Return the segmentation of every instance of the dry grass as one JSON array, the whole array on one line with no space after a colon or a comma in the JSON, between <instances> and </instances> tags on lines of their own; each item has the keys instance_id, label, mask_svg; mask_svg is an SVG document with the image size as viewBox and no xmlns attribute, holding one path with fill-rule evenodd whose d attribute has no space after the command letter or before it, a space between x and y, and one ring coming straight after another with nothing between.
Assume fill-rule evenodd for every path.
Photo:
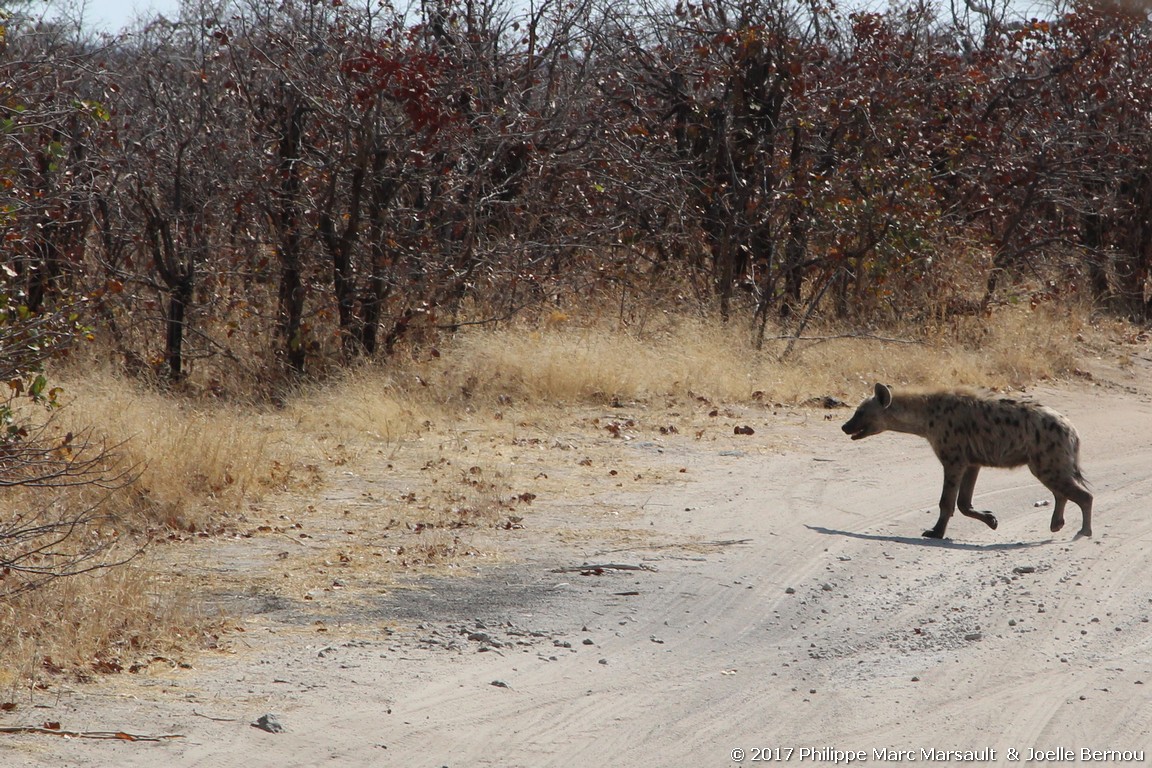
<instances>
[{"instance_id":1,"label":"dry grass","mask_svg":"<svg viewBox=\"0 0 1152 768\"><path fill-rule=\"evenodd\" d=\"M298 439L318 441L330 451L334 445L358 444L367 440L378 447L393 449L404 439L415 432L428 417L423 399L412 394L420 386L412 375L405 376L407 386L401 385L375 368L367 367L349 371L334 379L301 391L287 402L283 414Z\"/></svg>"},{"instance_id":2,"label":"dry grass","mask_svg":"<svg viewBox=\"0 0 1152 768\"><path fill-rule=\"evenodd\" d=\"M746 400L756 389L772 360L751 350L741 329L727 328L712 322L682 320L642 335L594 327L554 325L538 329L511 328L465 335L439 363L428 365L432 389L446 405L468 405L475 400L539 403L604 402L647 399L671 393L694 393L722 400Z\"/></svg>"},{"instance_id":3,"label":"dry grass","mask_svg":"<svg viewBox=\"0 0 1152 768\"><path fill-rule=\"evenodd\" d=\"M1 492L10 508L42 507L63 521L98 503L99 515L59 550L83 552L94 537L120 537L120 545L87 564L122 560L150 538L180 532L227 530L243 507L270 492L288 488L301 459L274 425L281 418L228 405L199 407L91 367L82 373L76 368L61 370L54 380L65 388L64 408L53 415L49 430L60 435L92 429L94 439L111 448L108 477L131 476L134 481L105 488L90 484L61 489L11 489ZM95 672L114 672L148 663L200 642L214 624L197 619L193 603L178 597L171 584L155 577L163 565L146 554L124 565L53 580L36 590L0 600L0 666L12 680L41 687L54 673L83 678Z\"/></svg>"},{"instance_id":4,"label":"dry grass","mask_svg":"<svg viewBox=\"0 0 1152 768\"><path fill-rule=\"evenodd\" d=\"M426 362L419 372L431 387L413 394L437 400L441 407L469 408L479 403L562 405L575 402L646 401L662 395L696 395L722 402L742 402L757 398L798 404L818 395L855 395L876 379L900 384L1016 386L1063 375L1073 370L1078 339L1092 332L1085 312L1062 314L1045 305L1034 309L1003 308L991 318L963 318L927 333L920 327L903 334L891 330L869 335L844 333L834 328L812 329L785 355L790 339L771 337L762 350L755 350L747 325L674 318L640 335L625 330L557 323L535 328L514 327L465 335L444 356Z\"/></svg>"},{"instance_id":5,"label":"dry grass","mask_svg":"<svg viewBox=\"0 0 1152 768\"><path fill-rule=\"evenodd\" d=\"M62 674L73 680L86 680L96 674L123 671L140 672L152 665L175 666L189 649L203 645L207 635L217 626L195 615L193 607L173 594L161 578L146 565L134 562L119 567L53 581L41 588L0 602L0 700L19 703L37 695L18 691L46 687L45 681Z\"/></svg>"},{"instance_id":6,"label":"dry grass","mask_svg":"<svg viewBox=\"0 0 1152 768\"><path fill-rule=\"evenodd\" d=\"M140 479L108 500L110 509L131 531L230 531L293 503L318 519L341 507L313 505L314 493L292 496L302 485L340 477L351 468L374 479L363 497L359 541L378 540L371 567L401 569L442 563L479 554L470 532L514 525L530 490L561 493L563 483L603 482L604 466L583 467L577 455L562 454L568 477L551 469L567 447L557 443L557 434L605 429L586 415L611 404L643 405L655 425L671 403L803 402L830 394L854 402L877 380L902 385L980 385L1014 387L1072 372L1078 344L1098 344L1115 330L1094 328L1086 311L1063 313L1045 304L1035 308L1003 308L991 318L967 318L904 334L902 342L881 340L902 335L892 329L864 338L812 327L785 358L786 339L770 340L763 351L752 347L749 324L651 317L641 332L554 315L543 323L469 331L440 346L436 354L416 350L405 360L390 360L386 369L367 365L295 394L279 409L162 394L91 366L57 372L70 404L61 414L60 430L91 426L122 452L124 464L139 467ZM151 576L164 557L148 553L128 567L63 580L0 606L0 683L25 684L52 668L92 671L94 659L115 659L104 671L131 665L133 655L168 657L205 633L192 608L172 596L178 589Z\"/></svg>"},{"instance_id":7,"label":"dry grass","mask_svg":"<svg viewBox=\"0 0 1152 768\"><path fill-rule=\"evenodd\" d=\"M58 414L58 431L95 428L116 451L123 467L131 467L140 475L134 484L111 497L108 511L132 527L145 530L166 528L188 532L210 529L221 518L270 491L284 490L292 480L293 470L312 447L307 438L299 438L284 427L281 415L225 403L191 402L156 391L102 369L89 370L81 377L75 369L68 369L58 379L67 392L64 409Z\"/></svg>"}]
</instances>

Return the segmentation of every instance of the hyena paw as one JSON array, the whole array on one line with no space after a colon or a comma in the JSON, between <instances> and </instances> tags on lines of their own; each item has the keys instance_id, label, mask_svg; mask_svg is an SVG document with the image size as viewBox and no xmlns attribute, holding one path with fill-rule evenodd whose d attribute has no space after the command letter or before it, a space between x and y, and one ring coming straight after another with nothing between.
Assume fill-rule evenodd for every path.
<instances>
[{"instance_id":1,"label":"hyena paw","mask_svg":"<svg viewBox=\"0 0 1152 768\"><path fill-rule=\"evenodd\" d=\"M1054 533L1060 531L1064 526L1064 519L1056 520L1054 519L1051 524L1050 531ZM1086 535L1090 535L1090 532Z\"/></svg>"},{"instance_id":2,"label":"hyena paw","mask_svg":"<svg viewBox=\"0 0 1152 768\"><path fill-rule=\"evenodd\" d=\"M992 514L990 512L986 512L984 517L982 519L992 530L996 530L998 527L998 521L996 517Z\"/></svg>"},{"instance_id":3,"label":"hyena paw","mask_svg":"<svg viewBox=\"0 0 1152 768\"><path fill-rule=\"evenodd\" d=\"M1090 528L1083 528L1076 534L1075 538L1090 537L1092 536L1092 532Z\"/></svg>"},{"instance_id":4,"label":"hyena paw","mask_svg":"<svg viewBox=\"0 0 1152 768\"><path fill-rule=\"evenodd\" d=\"M930 529L923 532L922 536L928 538L939 539L943 539L945 534L939 533L934 529Z\"/></svg>"}]
</instances>

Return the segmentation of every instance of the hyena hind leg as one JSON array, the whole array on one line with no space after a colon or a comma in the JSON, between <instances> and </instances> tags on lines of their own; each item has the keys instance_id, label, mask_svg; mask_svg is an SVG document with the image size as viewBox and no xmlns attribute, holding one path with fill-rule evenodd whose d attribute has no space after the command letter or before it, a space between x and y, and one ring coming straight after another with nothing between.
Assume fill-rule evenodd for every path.
<instances>
[{"instance_id":1,"label":"hyena hind leg","mask_svg":"<svg viewBox=\"0 0 1152 768\"><path fill-rule=\"evenodd\" d=\"M974 489L981 467L974 465L966 469L961 479L958 496L957 506L961 513L968 517L980 520L994 530L998 527L997 518L989 511L976 511L972 505L972 500Z\"/></svg>"},{"instance_id":2,"label":"hyena hind leg","mask_svg":"<svg viewBox=\"0 0 1152 768\"><path fill-rule=\"evenodd\" d=\"M1057 484L1049 485L1049 489L1054 493L1055 503L1050 528L1051 532L1059 532L1065 524L1064 512L1067 501L1071 500L1081 509L1082 517L1082 526L1076 537L1092 537L1091 518L1093 499L1092 494L1077 483L1068 482Z\"/></svg>"},{"instance_id":3,"label":"hyena hind leg","mask_svg":"<svg viewBox=\"0 0 1152 768\"><path fill-rule=\"evenodd\" d=\"M1069 498L1080 507L1082 515L1082 525L1081 530L1077 533L1077 537L1092 537L1091 519L1093 500L1092 494L1083 488L1077 488L1075 494L1069 494Z\"/></svg>"}]
</instances>

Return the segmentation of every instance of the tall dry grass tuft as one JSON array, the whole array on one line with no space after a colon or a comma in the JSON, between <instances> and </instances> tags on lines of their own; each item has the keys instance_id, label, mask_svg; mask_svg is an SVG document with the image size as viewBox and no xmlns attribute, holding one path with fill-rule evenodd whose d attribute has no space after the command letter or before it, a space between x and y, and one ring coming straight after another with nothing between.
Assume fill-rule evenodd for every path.
<instances>
[{"instance_id":1,"label":"tall dry grass tuft","mask_svg":"<svg viewBox=\"0 0 1152 768\"><path fill-rule=\"evenodd\" d=\"M81 375L75 369L65 369L57 379L66 391L65 407L58 416L62 430L92 428L116 449L124 466L133 467L139 476L132 485L112 495L107 510L140 529L163 527L189 531L211 528L214 515L235 511L246 501L259 499L264 493L284 487L291 479L292 469L309 450L308 439L292 435L279 415L256 408L218 402L194 403L152 389L105 370L93 369Z\"/></svg>"},{"instance_id":2,"label":"tall dry grass tuft","mask_svg":"<svg viewBox=\"0 0 1152 768\"><path fill-rule=\"evenodd\" d=\"M309 438L296 432L283 414L225 403L194 403L156 391L91 365L86 370L69 366L53 373L53 382L65 388L64 407L53 415L49 428L61 436L72 431L109 447L108 476L130 478L129 483L87 484L51 489L7 489L3 501L23 509L43 507L64 519L92 509L70 538L54 548L62 554L92 551L100 556L79 562L80 568L130 559L153 534L167 530L200 531L227 528L227 519L264 494L291 486L295 468L314 452ZM150 569L159 568L146 552L129 563L48 580L33 591L16 593L16 571L8 576L6 595L0 602L0 669L7 670L0 682L24 685L47 673L114 672L148 658L201 642L194 602L176 593ZM117 543L105 551L100 542ZM0 539L0 563L6 555Z\"/></svg>"},{"instance_id":3,"label":"tall dry grass tuft","mask_svg":"<svg viewBox=\"0 0 1152 768\"><path fill-rule=\"evenodd\" d=\"M53 581L33 592L26 592L0 602L0 699L19 704L29 696L18 691L42 686L45 681L62 674L81 681L102 673L139 670L153 663L172 664L189 648L202 644L205 635L216 628L168 590L160 577L142 564L132 563L118 567Z\"/></svg>"},{"instance_id":4,"label":"tall dry grass tuft","mask_svg":"<svg viewBox=\"0 0 1152 768\"><path fill-rule=\"evenodd\" d=\"M340 376L300 391L286 403L283 414L293 431L303 440L313 440L323 443L356 443L365 439L383 447L390 447L418 429L426 417L425 399L415 392L421 388L419 380L414 374L401 372L399 376L407 381L406 385L397 383L393 376L370 365L349 370Z\"/></svg>"},{"instance_id":5,"label":"tall dry grass tuft","mask_svg":"<svg viewBox=\"0 0 1152 768\"><path fill-rule=\"evenodd\" d=\"M1070 312L1051 305L1042 305L1033 309L1001 310L990 330L990 336L985 345L987 355L992 359L994 370L1017 386L1064 375L1075 370L1079 343L1087 337L1097 335L1097 329L1092 325L1086 308Z\"/></svg>"},{"instance_id":6,"label":"tall dry grass tuft","mask_svg":"<svg viewBox=\"0 0 1152 768\"><path fill-rule=\"evenodd\" d=\"M805 353L804 359L833 367L860 384L882 381L906 385L931 386L1022 387L1038 381L1068 375L1075 369L1078 348L1086 336L1094 334L1087 307L1064 309L1046 305L1001 307L988 316L965 316L929 329L911 329L901 339L907 343L866 343L852 340L821 350L814 348ZM835 360L827 359L831 350L838 350Z\"/></svg>"}]
</instances>

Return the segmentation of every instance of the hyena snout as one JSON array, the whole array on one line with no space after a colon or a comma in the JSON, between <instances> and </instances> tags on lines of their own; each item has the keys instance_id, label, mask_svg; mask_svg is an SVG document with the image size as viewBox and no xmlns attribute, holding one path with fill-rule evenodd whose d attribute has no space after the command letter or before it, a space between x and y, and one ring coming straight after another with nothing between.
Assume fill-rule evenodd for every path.
<instances>
[{"instance_id":1,"label":"hyena snout","mask_svg":"<svg viewBox=\"0 0 1152 768\"><path fill-rule=\"evenodd\" d=\"M842 430L854 439L859 439L864 435L860 434L864 431L864 425L860 423L860 419L855 416L842 426Z\"/></svg>"},{"instance_id":2,"label":"hyena snout","mask_svg":"<svg viewBox=\"0 0 1152 768\"><path fill-rule=\"evenodd\" d=\"M854 440L857 440L877 434L884 430L876 424L875 419L861 409L856 412L851 419L842 426L842 430Z\"/></svg>"},{"instance_id":3,"label":"hyena snout","mask_svg":"<svg viewBox=\"0 0 1152 768\"><path fill-rule=\"evenodd\" d=\"M842 430L854 440L865 438L885 431L884 416L886 410L890 407L892 400L892 395L890 390L882 384L877 384L874 396L864 401L856 410L851 419L842 426Z\"/></svg>"}]
</instances>

